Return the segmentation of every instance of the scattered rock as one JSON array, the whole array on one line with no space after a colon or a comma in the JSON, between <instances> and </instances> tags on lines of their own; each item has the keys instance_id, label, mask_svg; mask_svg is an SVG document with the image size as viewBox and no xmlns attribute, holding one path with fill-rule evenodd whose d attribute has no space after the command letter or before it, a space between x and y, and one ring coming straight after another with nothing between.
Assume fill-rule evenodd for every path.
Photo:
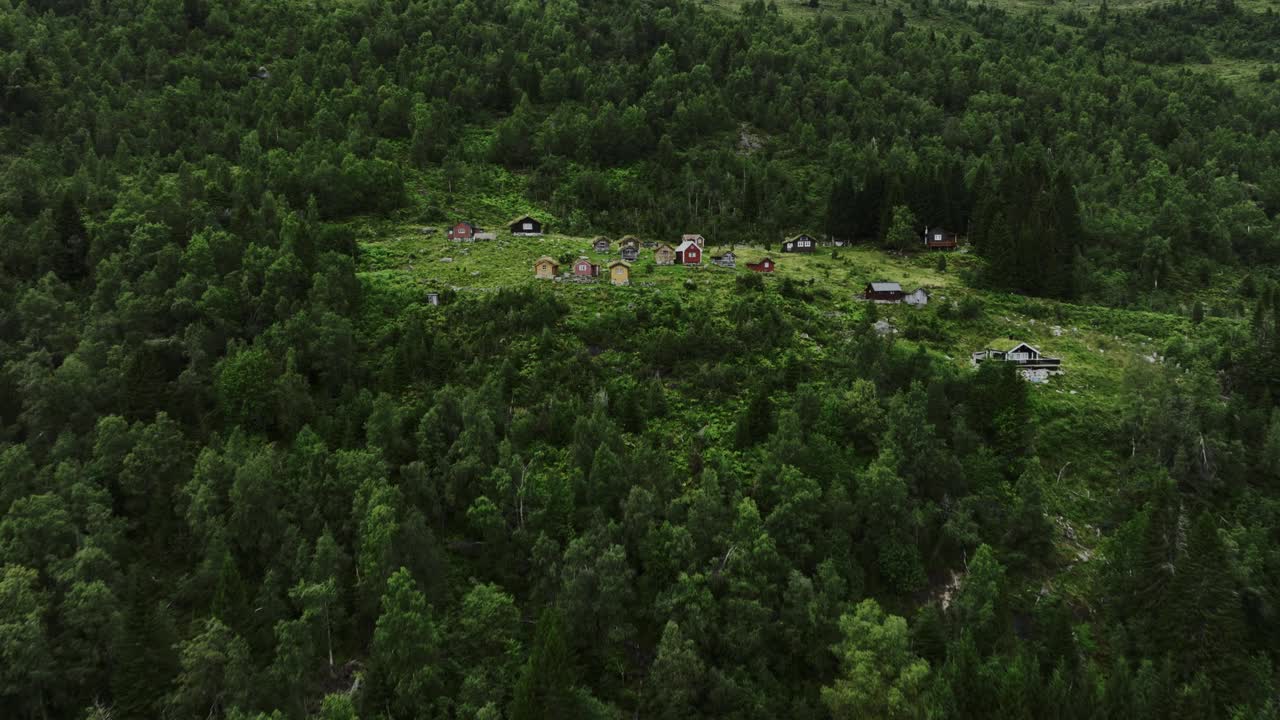
<instances>
[{"instance_id":1,"label":"scattered rock","mask_svg":"<svg viewBox=\"0 0 1280 720\"><path fill-rule=\"evenodd\" d=\"M873 328L877 334L882 336L891 334L896 332L896 330L888 321L881 319L876 322L873 326Z\"/></svg>"},{"instance_id":2,"label":"scattered rock","mask_svg":"<svg viewBox=\"0 0 1280 720\"><path fill-rule=\"evenodd\" d=\"M444 257L440 259L440 262L446 263L450 263L454 262L454 261L452 257Z\"/></svg>"},{"instance_id":3,"label":"scattered rock","mask_svg":"<svg viewBox=\"0 0 1280 720\"><path fill-rule=\"evenodd\" d=\"M419 228L419 232L422 234L433 234L437 232L437 228L429 226L424 226Z\"/></svg>"},{"instance_id":4,"label":"scattered rock","mask_svg":"<svg viewBox=\"0 0 1280 720\"><path fill-rule=\"evenodd\" d=\"M1059 337L1063 335L1063 329L1059 326L1051 326L1051 334L1055 337Z\"/></svg>"},{"instance_id":5,"label":"scattered rock","mask_svg":"<svg viewBox=\"0 0 1280 720\"><path fill-rule=\"evenodd\" d=\"M476 277L480 275L482 273L479 271L473 271L471 274L472 277Z\"/></svg>"}]
</instances>

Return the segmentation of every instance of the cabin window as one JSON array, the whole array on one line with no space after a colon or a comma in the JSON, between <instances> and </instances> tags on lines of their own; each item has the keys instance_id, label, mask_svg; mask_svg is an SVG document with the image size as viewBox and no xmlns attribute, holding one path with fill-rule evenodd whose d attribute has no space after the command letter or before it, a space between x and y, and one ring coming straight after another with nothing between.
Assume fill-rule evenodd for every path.
<instances>
[{"instance_id":1,"label":"cabin window","mask_svg":"<svg viewBox=\"0 0 1280 720\"><path fill-rule=\"evenodd\" d=\"M521 226L525 230L532 230L534 225L530 222L526 222Z\"/></svg>"}]
</instances>

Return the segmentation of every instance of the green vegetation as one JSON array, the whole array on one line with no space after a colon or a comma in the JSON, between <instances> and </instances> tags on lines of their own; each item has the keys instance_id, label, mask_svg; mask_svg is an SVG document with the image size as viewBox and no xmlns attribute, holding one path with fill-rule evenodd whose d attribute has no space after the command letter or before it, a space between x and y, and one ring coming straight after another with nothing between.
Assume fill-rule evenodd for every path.
<instances>
[{"instance_id":1,"label":"green vegetation","mask_svg":"<svg viewBox=\"0 0 1280 720\"><path fill-rule=\"evenodd\" d=\"M959 3L721 4L674 0L410 0L354 2L0 0L0 715L22 719L279 718L1273 718L1280 660L1280 239L1280 83L1273 82L1275 15L1262 4L1054 3L1046 14ZM669 242L692 230L739 254L738 267L658 267L644 250L628 287L534 279L533 259L591 257L594 234ZM1066 375L1031 385L1005 365L970 366L970 352L1018 339L1063 359ZM873 279L932 291L925 308L864 303L856 294ZM962 252L923 253L913 244L924 224L963 232ZM780 237L800 232L850 241L809 255L776 254ZM465 219L498 233L492 242L447 243L442 228ZM512 238L502 223L530 211L549 224L546 238ZM1239 85L1186 67L1206 58L1238 63ZM744 268L767 253L780 263L768 276Z\"/></svg>"}]
</instances>

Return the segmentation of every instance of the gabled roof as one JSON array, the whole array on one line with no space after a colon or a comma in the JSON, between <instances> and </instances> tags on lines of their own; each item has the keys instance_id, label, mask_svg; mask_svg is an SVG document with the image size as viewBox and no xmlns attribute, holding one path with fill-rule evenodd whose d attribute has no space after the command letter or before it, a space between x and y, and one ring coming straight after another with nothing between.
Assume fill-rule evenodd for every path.
<instances>
[{"instance_id":1,"label":"gabled roof","mask_svg":"<svg viewBox=\"0 0 1280 720\"><path fill-rule=\"evenodd\" d=\"M690 247L697 247L696 241L688 240L684 240L676 249L677 253L683 252Z\"/></svg>"},{"instance_id":2,"label":"gabled roof","mask_svg":"<svg viewBox=\"0 0 1280 720\"><path fill-rule=\"evenodd\" d=\"M608 266L611 269L616 266L621 265L630 268L631 264L625 260L617 259L619 260L614 260L609 263Z\"/></svg>"},{"instance_id":3,"label":"gabled roof","mask_svg":"<svg viewBox=\"0 0 1280 720\"><path fill-rule=\"evenodd\" d=\"M791 237L786 238L786 241L791 242L797 241L801 239L808 239L812 240L814 238L812 236L806 233L802 233Z\"/></svg>"},{"instance_id":4,"label":"gabled roof","mask_svg":"<svg viewBox=\"0 0 1280 720\"><path fill-rule=\"evenodd\" d=\"M663 249L674 251L674 248L670 245L666 243L659 243L654 249L655 253Z\"/></svg>"},{"instance_id":5,"label":"gabled roof","mask_svg":"<svg viewBox=\"0 0 1280 720\"><path fill-rule=\"evenodd\" d=\"M902 292L902 289L899 283L895 282L874 282L870 283L873 292Z\"/></svg>"},{"instance_id":6,"label":"gabled roof","mask_svg":"<svg viewBox=\"0 0 1280 720\"><path fill-rule=\"evenodd\" d=\"M1025 342L1020 342L1009 350L1005 351L1007 353L1011 353L1016 352L1023 348L1025 348L1033 352L1038 355L1043 355L1038 349Z\"/></svg>"},{"instance_id":7,"label":"gabled roof","mask_svg":"<svg viewBox=\"0 0 1280 720\"><path fill-rule=\"evenodd\" d=\"M698 234L682 234L682 241L689 241L699 239L703 239L705 242L705 239L702 235Z\"/></svg>"},{"instance_id":8,"label":"gabled roof","mask_svg":"<svg viewBox=\"0 0 1280 720\"><path fill-rule=\"evenodd\" d=\"M529 215L522 215L506 223L509 228L514 226L526 220L539 223L542 222Z\"/></svg>"},{"instance_id":9,"label":"gabled roof","mask_svg":"<svg viewBox=\"0 0 1280 720\"><path fill-rule=\"evenodd\" d=\"M620 242L630 243L631 242L639 243L639 238L633 235L627 235L623 236L619 241Z\"/></svg>"},{"instance_id":10,"label":"gabled roof","mask_svg":"<svg viewBox=\"0 0 1280 720\"><path fill-rule=\"evenodd\" d=\"M592 239L593 244L598 242L603 241L607 243L611 242L610 238L603 236L597 236Z\"/></svg>"},{"instance_id":11,"label":"gabled roof","mask_svg":"<svg viewBox=\"0 0 1280 720\"><path fill-rule=\"evenodd\" d=\"M534 264L537 265L545 263L549 263L553 265L558 267L559 263L554 259L548 256L542 256L537 259Z\"/></svg>"}]
</instances>

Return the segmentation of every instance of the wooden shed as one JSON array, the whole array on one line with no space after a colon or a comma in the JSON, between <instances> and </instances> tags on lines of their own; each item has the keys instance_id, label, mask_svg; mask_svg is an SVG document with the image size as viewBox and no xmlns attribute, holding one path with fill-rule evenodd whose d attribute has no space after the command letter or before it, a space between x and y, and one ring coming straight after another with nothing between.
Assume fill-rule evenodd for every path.
<instances>
[{"instance_id":1,"label":"wooden shed","mask_svg":"<svg viewBox=\"0 0 1280 720\"><path fill-rule=\"evenodd\" d=\"M610 249L611 242L609 238L604 236L598 236L593 239L593 244L592 246L595 253L607 254Z\"/></svg>"},{"instance_id":2,"label":"wooden shed","mask_svg":"<svg viewBox=\"0 0 1280 720\"><path fill-rule=\"evenodd\" d=\"M712 257L712 262L716 265L728 268L736 268L736 255L733 251L729 251L724 254Z\"/></svg>"},{"instance_id":3,"label":"wooden shed","mask_svg":"<svg viewBox=\"0 0 1280 720\"><path fill-rule=\"evenodd\" d=\"M926 227L924 234L924 244L927 249L941 249L945 250L954 249L958 246L958 241L959 237L957 233L950 232L942 228L930 228Z\"/></svg>"},{"instance_id":4,"label":"wooden shed","mask_svg":"<svg viewBox=\"0 0 1280 720\"><path fill-rule=\"evenodd\" d=\"M637 260L639 255L639 248L632 245L628 245L621 248L621 258L626 261L633 262Z\"/></svg>"},{"instance_id":5,"label":"wooden shed","mask_svg":"<svg viewBox=\"0 0 1280 720\"><path fill-rule=\"evenodd\" d=\"M629 285L631 264L623 260L615 260L608 264L610 281L614 285Z\"/></svg>"},{"instance_id":6,"label":"wooden shed","mask_svg":"<svg viewBox=\"0 0 1280 720\"><path fill-rule=\"evenodd\" d=\"M903 300L906 304L913 306L923 306L928 304L929 300L928 292L924 288L919 288L912 292L904 295Z\"/></svg>"},{"instance_id":7,"label":"wooden shed","mask_svg":"<svg viewBox=\"0 0 1280 720\"><path fill-rule=\"evenodd\" d=\"M541 236L543 233L543 227L542 222L528 215L523 215L514 219L508 223L508 227L513 236Z\"/></svg>"},{"instance_id":8,"label":"wooden shed","mask_svg":"<svg viewBox=\"0 0 1280 720\"><path fill-rule=\"evenodd\" d=\"M681 240L682 243L691 241L697 244L699 248L705 248L706 241L703 235L697 234L683 234Z\"/></svg>"},{"instance_id":9,"label":"wooden shed","mask_svg":"<svg viewBox=\"0 0 1280 720\"><path fill-rule=\"evenodd\" d=\"M621 248L633 247L638 250L641 246L641 241L636 237L632 235L624 235L619 242Z\"/></svg>"},{"instance_id":10,"label":"wooden shed","mask_svg":"<svg viewBox=\"0 0 1280 720\"><path fill-rule=\"evenodd\" d=\"M864 290L864 299L885 303L900 303L905 295L899 283L893 282L873 282L867 284Z\"/></svg>"},{"instance_id":11,"label":"wooden shed","mask_svg":"<svg viewBox=\"0 0 1280 720\"><path fill-rule=\"evenodd\" d=\"M477 229L471 222L459 222L446 230L446 236L449 240L470 242L474 239Z\"/></svg>"},{"instance_id":12,"label":"wooden shed","mask_svg":"<svg viewBox=\"0 0 1280 720\"><path fill-rule=\"evenodd\" d=\"M657 265L671 265L675 264L675 250L668 244L662 243L657 246L654 251L654 258Z\"/></svg>"},{"instance_id":13,"label":"wooden shed","mask_svg":"<svg viewBox=\"0 0 1280 720\"><path fill-rule=\"evenodd\" d=\"M591 262L588 257L581 257L573 264L573 274L578 277L595 277L599 275L600 266Z\"/></svg>"},{"instance_id":14,"label":"wooden shed","mask_svg":"<svg viewBox=\"0 0 1280 720\"><path fill-rule=\"evenodd\" d=\"M558 275L559 269L558 263L552 258L548 256L542 256L535 261L534 266L535 277L541 279L553 279Z\"/></svg>"},{"instance_id":15,"label":"wooden shed","mask_svg":"<svg viewBox=\"0 0 1280 720\"><path fill-rule=\"evenodd\" d=\"M755 263L747 263L747 267L750 271L765 273L773 273L775 268L775 262L769 257L767 256L759 262Z\"/></svg>"},{"instance_id":16,"label":"wooden shed","mask_svg":"<svg viewBox=\"0 0 1280 720\"><path fill-rule=\"evenodd\" d=\"M701 263L701 255L702 249L693 241L683 241L675 250L675 260L676 264L691 265L696 265Z\"/></svg>"}]
</instances>

